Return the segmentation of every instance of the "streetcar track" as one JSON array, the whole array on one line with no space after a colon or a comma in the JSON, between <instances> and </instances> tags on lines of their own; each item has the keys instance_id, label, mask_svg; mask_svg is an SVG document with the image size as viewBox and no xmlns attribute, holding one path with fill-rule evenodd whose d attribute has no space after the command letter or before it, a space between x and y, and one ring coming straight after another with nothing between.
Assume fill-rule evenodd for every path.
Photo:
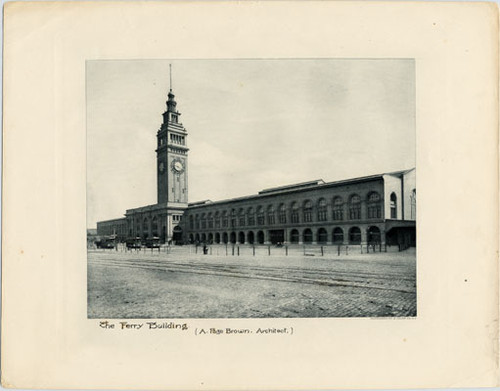
<instances>
[{"instance_id":1,"label":"streetcar track","mask_svg":"<svg viewBox=\"0 0 500 391\"><path fill-rule=\"evenodd\" d=\"M194 266L200 269L219 271L222 268L234 269L236 271L280 272L287 272L313 275L318 274L331 276L332 274L345 277L370 278L375 278L381 280L392 280L396 279L400 281L414 282L416 278L411 278L405 277L399 274L389 274L380 275L379 273L359 272L360 271L353 272L338 270L333 271L324 269L304 269L293 267L280 268L276 267L270 267L242 265L230 265L219 263L205 264L207 263L199 264L171 261L165 262L165 260L138 260L120 259L102 258L99 260L92 260L95 262L101 262L106 260L112 262L125 263L123 262L134 263L140 261L141 263L148 262L164 266L168 265L186 267L190 268Z\"/></svg>"},{"instance_id":2,"label":"streetcar track","mask_svg":"<svg viewBox=\"0 0 500 391\"><path fill-rule=\"evenodd\" d=\"M319 269L310 269L306 270L298 268L286 268L264 267L247 266L243 265L240 267L230 266L223 264L214 264L210 265L204 264L198 264L195 266L201 269L212 270L229 269L237 271L248 271L271 272L285 272L316 275L314 274L327 275L342 275L346 277L377 278L377 279L390 280L397 278L398 280L412 282L416 280L412 278L403 277L397 274L390 275L390 276L373 273L357 272L349 272L334 270L336 271L330 271ZM192 264L173 262L166 263L161 261L145 261L147 262L164 266L168 265L186 267L192 267ZM107 259L107 261L114 262L121 262L136 263L132 260L119 260Z\"/></svg>"},{"instance_id":3,"label":"streetcar track","mask_svg":"<svg viewBox=\"0 0 500 391\"><path fill-rule=\"evenodd\" d=\"M319 269L308 270L293 268L258 267L250 266L233 267L223 264L215 264L211 265L203 264L199 264L195 266L199 269L219 271L217 270L226 270L230 272L234 271L239 272L245 271L250 272L254 271L259 272L281 273L285 272L294 273L298 273L302 275L323 275L350 278L359 278L363 279L370 278L375 278L379 280L392 280L396 279L400 281L405 281L410 283L416 280L413 278L409 278L396 274L388 276L373 273L334 271L319 270ZM161 266L165 266L167 265L191 268L193 264L173 262L166 263L161 261L145 261L153 264L157 264ZM118 260L108 259L108 261L122 263L126 262L131 263L136 262L132 260ZM144 264L144 261L140 262Z\"/></svg>"},{"instance_id":4,"label":"streetcar track","mask_svg":"<svg viewBox=\"0 0 500 391\"><path fill-rule=\"evenodd\" d=\"M242 270L230 271L224 271L210 267L203 267L196 270L191 268L192 265L180 264L174 264L172 263L157 265L161 262L156 261L151 264L142 263L138 264L133 261L127 260L102 259L100 260L92 260L92 264L113 267L124 267L147 270L154 270L185 273L190 274L195 274L241 278L267 280L283 282L290 282L312 284L316 285L339 286L374 289L384 290L388 290L405 293L413 293L413 291L384 286L384 287L366 283L362 280L348 281L350 280L337 279L333 281L293 276L288 277L272 275L264 275L252 273L243 273ZM254 269L247 267L245 271L254 271Z\"/></svg>"}]
</instances>

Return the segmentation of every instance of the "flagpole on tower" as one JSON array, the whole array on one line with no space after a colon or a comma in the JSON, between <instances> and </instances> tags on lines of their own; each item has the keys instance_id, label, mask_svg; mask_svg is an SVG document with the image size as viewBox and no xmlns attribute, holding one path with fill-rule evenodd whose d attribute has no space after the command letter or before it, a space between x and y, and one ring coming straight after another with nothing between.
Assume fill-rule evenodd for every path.
<instances>
[{"instance_id":1,"label":"flagpole on tower","mask_svg":"<svg viewBox=\"0 0 500 391\"><path fill-rule=\"evenodd\" d=\"M170 93L172 90L172 67L171 65L173 64L169 64L169 68L170 80Z\"/></svg>"}]
</instances>

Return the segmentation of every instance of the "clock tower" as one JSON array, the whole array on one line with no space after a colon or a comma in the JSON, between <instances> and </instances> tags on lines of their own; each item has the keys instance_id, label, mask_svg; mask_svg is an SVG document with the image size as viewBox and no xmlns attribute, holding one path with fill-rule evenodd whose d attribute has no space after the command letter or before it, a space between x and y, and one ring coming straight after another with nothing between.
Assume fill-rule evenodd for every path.
<instances>
[{"instance_id":1,"label":"clock tower","mask_svg":"<svg viewBox=\"0 0 500 391\"><path fill-rule=\"evenodd\" d=\"M167 108L163 115L163 122L157 133L157 202L166 206L169 210L174 209L181 211L187 207L188 199L188 177L187 164L188 160L187 133L183 125L179 122L180 114L177 109L176 105L175 96L170 88L166 104Z\"/></svg>"}]
</instances>

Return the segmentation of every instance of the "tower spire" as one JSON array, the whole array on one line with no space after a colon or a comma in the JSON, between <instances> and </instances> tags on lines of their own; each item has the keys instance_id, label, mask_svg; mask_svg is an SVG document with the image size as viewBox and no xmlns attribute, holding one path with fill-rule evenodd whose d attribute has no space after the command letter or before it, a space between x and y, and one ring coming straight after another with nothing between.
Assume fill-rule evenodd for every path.
<instances>
[{"instance_id":1,"label":"tower spire","mask_svg":"<svg viewBox=\"0 0 500 391\"><path fill-rule=\"evenodd\" d=\"M172 64L169 64L169 69L170 89L168 95L168 99L166 103L167 105L167 109L166 113L175 113L177 114L173 117L165 117L165 120L169 120L175 122L177 122L178 115L180 115L180 113L178 113L176 109L176 105L175 96L172 91Z\"/></svg>"}]
</instances>

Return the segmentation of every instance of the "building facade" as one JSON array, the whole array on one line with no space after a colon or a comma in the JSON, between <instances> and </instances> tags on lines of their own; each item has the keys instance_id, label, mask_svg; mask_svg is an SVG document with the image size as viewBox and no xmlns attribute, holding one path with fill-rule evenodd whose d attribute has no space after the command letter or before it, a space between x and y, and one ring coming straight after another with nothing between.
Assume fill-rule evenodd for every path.
<instances>
[{"instance_id":1,"label":"building facade","mask_svg":"<svg viewBox=\"0 0 500 391\"><path fill-rule=\"evenodd\" d=\"M403 242L409 245L415 245L416 194L415 177L415 169L327 183L321 180L263 190L256 195L215 202L208 201L191 204L184 214L182 228L185 236L189 242L199 243L275 244L279 243L302 244L382 244L397 245Z\"/></svg>"},{"instance_id":2,"label":"building facade","mask_svg":"<svg viewBox=\"0 0 500 391\"><path fill-rule=\"evenodd\" d=\"M187 131L179 121L180 115L174 95L170 89L161 126L157 133L157 204L126 210L125 217L96 223L98 235L117 235L119 240L139 237L143 239L160 238L161 242L173 241L185 243L296 244L362 244L415 245L416 197L416 170L412 169L389 173L327 183L322 180L313 181L263 190L255 195L214 202L206 201L188 204L188 164Z\"/></svg>"}]
</instances>

